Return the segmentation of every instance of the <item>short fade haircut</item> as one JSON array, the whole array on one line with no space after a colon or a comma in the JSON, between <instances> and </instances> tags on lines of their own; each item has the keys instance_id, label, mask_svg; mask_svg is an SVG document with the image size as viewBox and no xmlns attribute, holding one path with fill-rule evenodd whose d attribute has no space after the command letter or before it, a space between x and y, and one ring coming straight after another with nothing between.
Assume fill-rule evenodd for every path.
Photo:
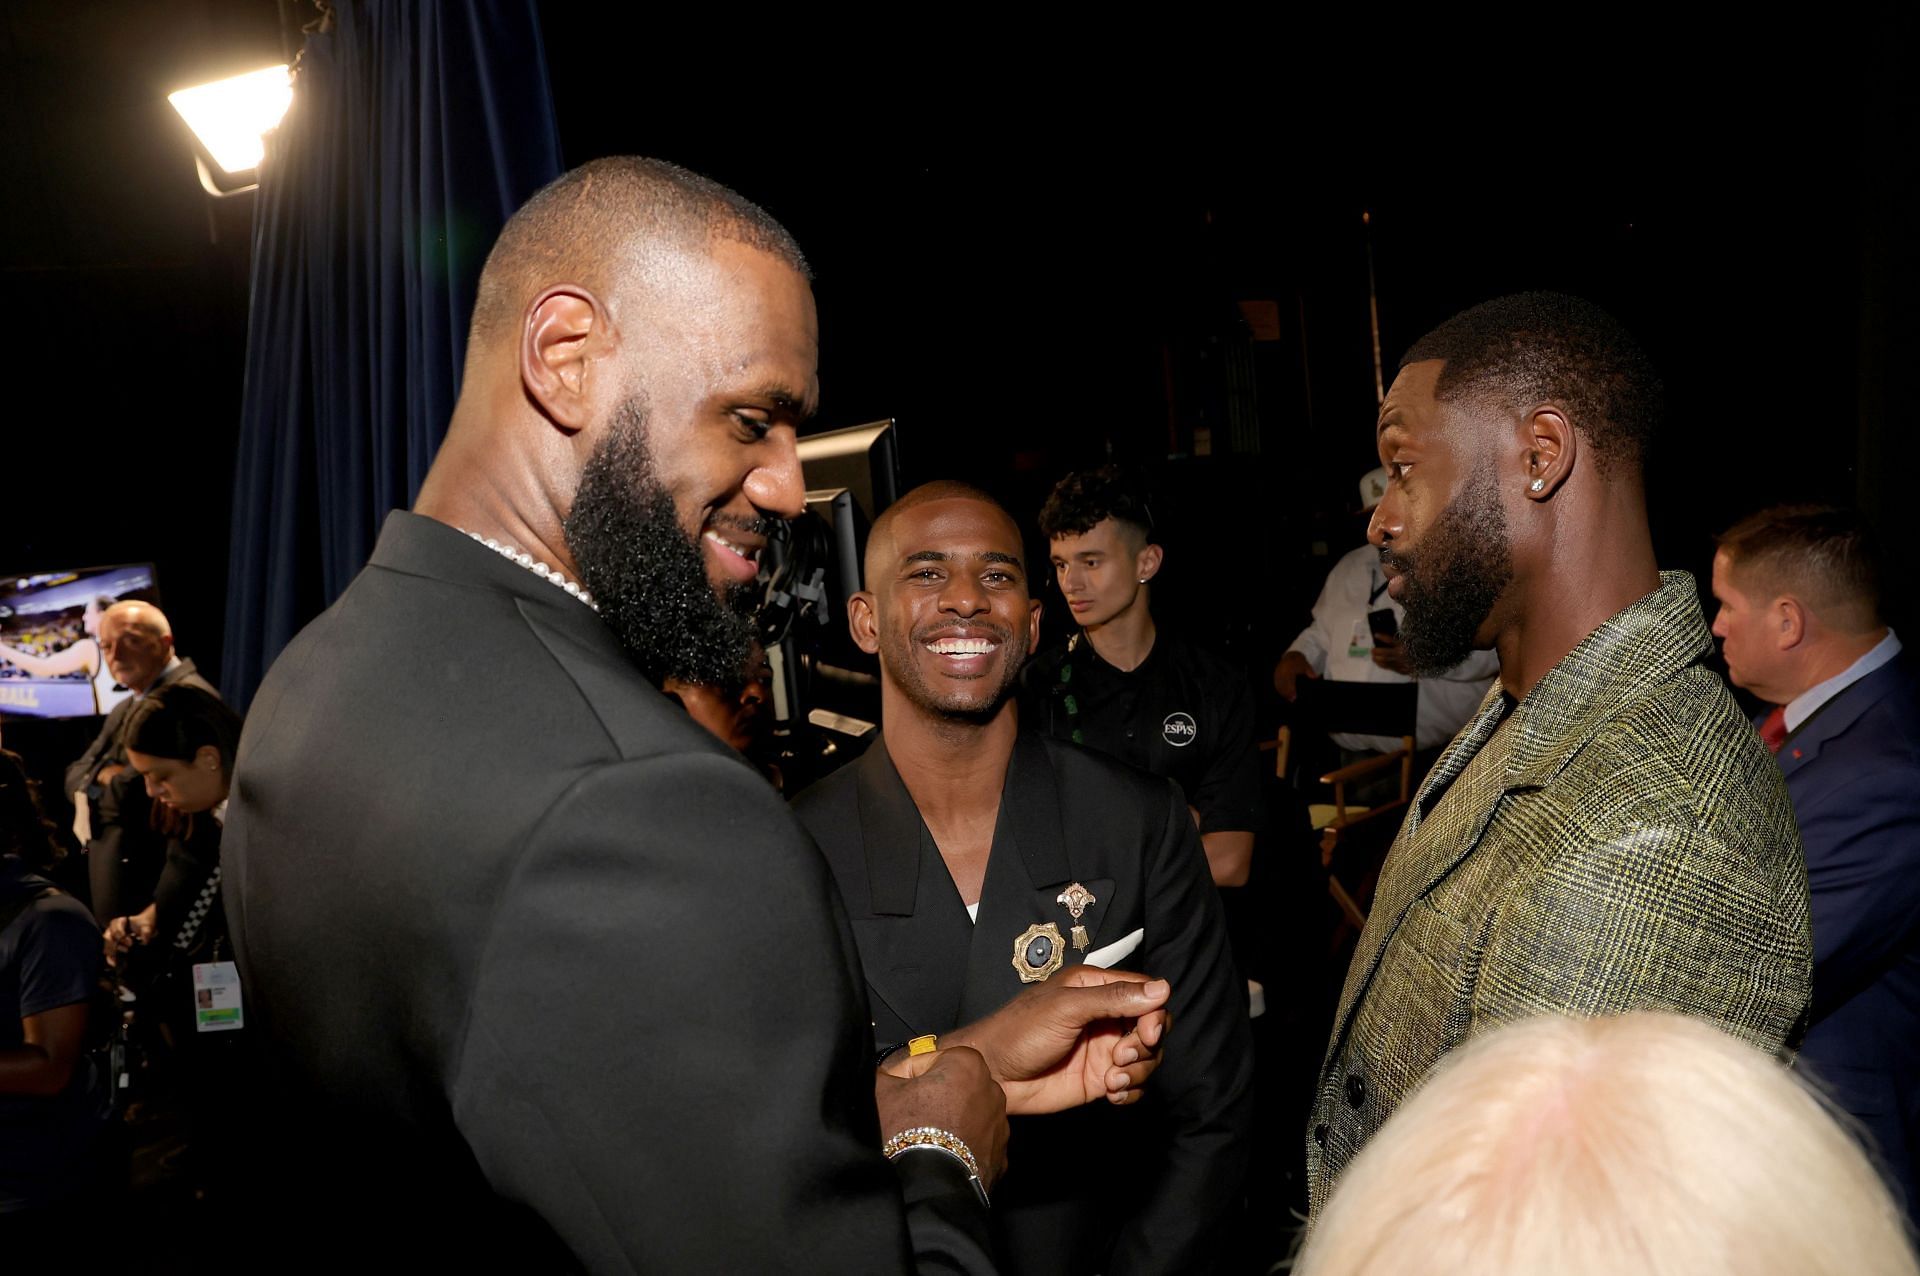
<instances>
[{"instance_id":1,"label":"short fade haircut","mask_svg":"<svg viewBox=\"0 0 1920 1276\"><path fill-rule=\"evenodd\" d=\"M1548 1015L1510 1024L1468 1043L1440 1065L1345 1170L1293 1270L1301 1276L1350 1276L1411 1272L1595 1276L1630 1271L1655 1276L1830 1276L1861 1272L1916 1272L1903 1214L1854 1136L1820 1096L1774 1058L1701 1021L1667 1012L1585 1020Z\"/></svg>"},{"instance_id":2,"label":"short fade haircut","mask_svg":"<svg viewBox=\"0 0 1920 1276\"><path fill-rule=\"evenodd\" d=\"M1039 528L1049 540L1084 534L1110 517L1137 530L1144 541L1152 541L1155 529L1145 482L1138 474L1111 462L1092 470L1071 472L1056 484L1039 512Z\"/></svg>"},{"instance_id":3,"label":"short fade haircut","mask_svg":"<svg viewBox=\"0 0 1920 1276\"><path fill-rule=\"evenodd\" d=\"M1495 298L1454 316L1415 342L1398 366L1443 359L1434 394L1442 402L1476 398L1515 410L1550 401L1566 409L1573 424L1593 447L1602 473L1638 472L1643 468L1662 413L1663 389L1655 367L1629 332L1607 312L1580 298L1552 292L1529 292Z\"/></svg>"},{"instance_id":4,"label":"short fade haircut","mask_svg":"<svg viewBox=\"0 0 1920 1276\"><path fill-rule=\"evenodd\" d=\"M474 309L472 345L511 327L536 289L563 279L590 286L621 266L635 240L666 241L700 249L726 239L772 254L809 280L812 272L791 234L759 206L724 185L666 161L638 156L612 156L591 161L567 172L534 194L504 225L483 267Z\"/></svg>"},{"instance_id":5,"label":"short fade haircut","mask_svg":"<svg viewBox=\"0 0 1920 1276\"><path fill-rule=\"evenodd\" d=\"M891 542L892 528L899 515L921 505L942 500L966 500L986 505L1002 516L1014 531L1016 544L1020 542L1018 522L998 499L982 488L961 480L942 479L930 481L912 489L898 498L876 517L869 531L863 562L864 586L871 589L878 557L895 553ZM1021 551L1023 572L1025 554L1022 546Z\"/></svg>"},{"instance_id":6,"label":"short fade haircut","mask_svg":"<svg viewBox=\"0 0 1920 1276\"><path fill-rule=\"evenodd\" d=\"M1819 504L1789 504L1769 507L1744 518L1715 538L1716 547L1727 555L1743 593L1761 593L1770 598L1785 594L1794 596L1825 623L1849 633L1866 633L1882 625L1882 564L1878 544L1865 520L1850 510Z\"/></svg>"}]
</instances>

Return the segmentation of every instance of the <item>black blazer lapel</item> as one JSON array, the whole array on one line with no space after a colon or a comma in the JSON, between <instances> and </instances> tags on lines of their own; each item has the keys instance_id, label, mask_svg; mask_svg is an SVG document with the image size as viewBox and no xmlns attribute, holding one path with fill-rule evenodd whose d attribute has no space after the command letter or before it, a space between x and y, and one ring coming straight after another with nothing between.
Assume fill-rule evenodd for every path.
<instances>
[{"instance_id":1,"label":"black blazer lapel","mask_svg":"<svg viewBox=\"0 0 1920 1276\"><path fill-rule=\"evenodd\" d=\"M969 951L964 958L964 979L959 1004L959 1022L971 1023L998 1009L1025 987L1011 964L1015 939L1036 921L1029 876L1019 854L1009 816L1010 803L1004 790Z\"/></svg>"},{"instance_id":2,"label":"black blazer lapel","mask_svg":"<svg viewBox=\"0 0 1920 1276\"><path fill-rule=\"evenodd\" d=\"M869 911L853 918L867 982L874 999L897 1017L907 1033L944 1032L960 1024L961 989L974 927L918 811L892 763L882 737L856 763L859 828L866 871ZM876 1032L885 1034L876 1005Z\"/></svg>"},{"instance_id":3,"label":"black blazer lapel","mask_svg":"<svg viewBox=\"0 0 1920 1276\"><path fill-rule=\"evenodd\" d=\"M1058 897L1076 879L1093 892L1096 901L1085 908L1080 921L1096 937L1113 887L1110 878L1078 879L1064 834L1058 784L1042 740L1025 732L1018 739L1009 763L979 914L967 960L965 988L960 1003L960 1022L972 1022L996 1010L1026 987L1013 965L1015 942L1032 926L1053 923L1061 938L1063 965L1076 964L1084 954L1071 946L1072 915ZM1088 947L1097 947L1101 940L1094 938Z\"/></svg>"}]
</instances>

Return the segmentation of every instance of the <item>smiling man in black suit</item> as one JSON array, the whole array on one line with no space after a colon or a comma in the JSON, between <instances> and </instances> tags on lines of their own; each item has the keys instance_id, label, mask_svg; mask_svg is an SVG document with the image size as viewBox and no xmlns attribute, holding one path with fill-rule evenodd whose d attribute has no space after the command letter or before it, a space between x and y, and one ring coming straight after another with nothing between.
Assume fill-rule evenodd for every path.
<instances>
[{"instance_id":1,"label":"smiling man in black suit","mask_svg":"<svg viewBox=\"0 0 1920 1276\"><path fill-rule=\"evenodd\" d=\"M226 902L245 983L247 1021L291 1093L268 1112L276 1244L296 1236L300 1270L375 1265L543 1271L814 1271L989 1270L987 1215L978 1195L1001 1161L1005 1100L979 1055L961 1048L915 1059L906 1076L878 1075L849 933L822 862L764 780L649 683L668 676L709 683L740 672L751 645L755 561L773 522L803 508L794 430L815 402L816 314L800 250L764 212L723 187L659 161L615 158L584 165L534 197L505 227L483 275L460 402L414 511L391 514L369 566L276 662L251 707L226 830ZM889 1168L881 1139L927 1126L947 1132L902 1150Z\"/></svg>"},{"instance_id":2,"label":"smiling man in black suit","mask_svg":"<svg viewBox=\"0 0 1920 1276\"><path fill-rule=\"evenodd\" d=\"M1219 900L1186 802L1174 786L1094 752L1020 730L1012 694L1020 667L1036 640L1040 605L1030 594L1018 526L988 495L961 484L934 483L910 492L875 521L866 558L866 589L849 603L853 638L881 661L884 736L857 762L798 796L794 809L825 852L850 913L866 976L877 1041L884 1047L925 1035L979 1048L996 1075L1003 1072L996 1011L1040 986L1104 977L1097 969L1124 964L1172 985L1161 1066L1150 1087L1071 1111L1036 1116L1009 1087L1010 1170L994 1200L995 1241L1005 1269L1051 1275L1211 1271L1237 1204L1246 1162L1252 1067L1245 989L1231 962ZM1136 1047L1123 1041L1114 1062L1129 1063Z\"/></svg>"}]
</instances>

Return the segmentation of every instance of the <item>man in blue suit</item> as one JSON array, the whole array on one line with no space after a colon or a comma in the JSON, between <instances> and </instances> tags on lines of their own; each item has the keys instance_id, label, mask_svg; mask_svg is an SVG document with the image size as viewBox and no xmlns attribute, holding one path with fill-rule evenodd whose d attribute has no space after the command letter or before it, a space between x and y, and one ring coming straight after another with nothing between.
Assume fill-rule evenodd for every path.
<instances>
[{"instance_id":1,"label":"man in blue suit","mask_svg":"<svg viewBox=\"0 0 1920 1276\"><path fill-rule=\"evenodd\" d=\"M1714 625L1733 681L1775 707L1757 725L1783 770L1802 835L1808 868L1815 961L1811 1021L1799 1060L1869 1132L1892 1184L1916 1213L1916 1164L1920 1162L1920 688L1901 653L1901 641L1882 620L1876 554L1863 524L1852 514L1826 507L1782 506L1751 515L1718 538L1712 590L1720 605Z\"/></svg>"}]
</instances>

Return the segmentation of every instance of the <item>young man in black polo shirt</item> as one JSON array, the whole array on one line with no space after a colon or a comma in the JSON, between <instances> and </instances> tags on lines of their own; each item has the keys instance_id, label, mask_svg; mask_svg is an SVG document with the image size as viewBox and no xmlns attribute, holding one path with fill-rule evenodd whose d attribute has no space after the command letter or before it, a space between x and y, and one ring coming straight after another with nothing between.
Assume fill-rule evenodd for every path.
<instances>
[{"instance_id":1,"label":"young man in black polo shirt","mask_svg":"<svg viewBox=\"0 0 1920 1276\"><path fill-rule=\"evenodd\" d=\"M1243 678L1224 660L1158 628L1151 613L1149 583L1163 565L1163 548L1153 541L1153 522L1142 488L1115 465L1069 475L1058 483L1040 512L1039 525L1048 539L1055 578L1079 630L1064 643L1036 657L1024 673L1023 725L1100 750L1179 784L1193 813L1216 885L1239 886L1248 880L1255 834L1262 824L1259 760L1252 734L1252 703Z\"/></svg>"}]
</instances>

